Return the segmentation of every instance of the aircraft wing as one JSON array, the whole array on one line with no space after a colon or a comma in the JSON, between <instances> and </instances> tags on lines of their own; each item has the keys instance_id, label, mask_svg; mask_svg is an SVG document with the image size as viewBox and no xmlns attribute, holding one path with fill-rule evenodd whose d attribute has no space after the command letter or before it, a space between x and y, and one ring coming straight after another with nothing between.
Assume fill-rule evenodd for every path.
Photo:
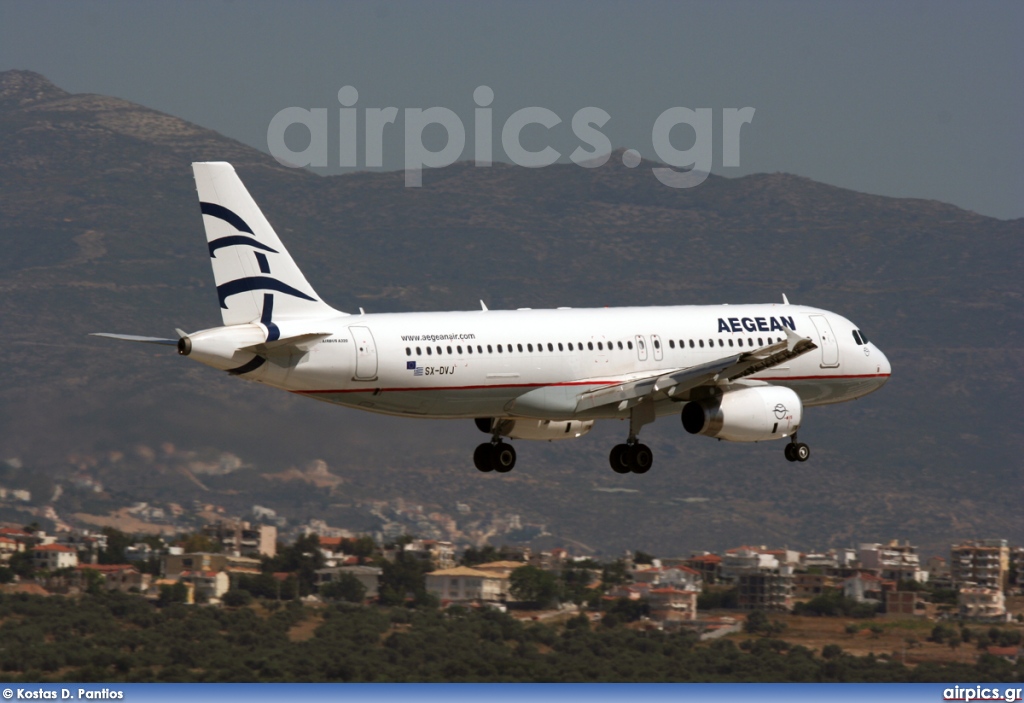
<instances>
[{"instance_id":1,"label":"aircraft wing","mask_svg":"<svg viewBox=\"0 0 1024 703\"><path fill-rule=\"evenodd\" d=\"M580 412L613 403L617 403L621 411L640 403L643 398L661 393L668 397L678 395L698 386L733 381L773 367L816 349L817 345L809 339L799 336L787 327L785 340L753 350L732 355L691 367L660 372L580 394L575 411Z\"/></svg>"}]
</instances>

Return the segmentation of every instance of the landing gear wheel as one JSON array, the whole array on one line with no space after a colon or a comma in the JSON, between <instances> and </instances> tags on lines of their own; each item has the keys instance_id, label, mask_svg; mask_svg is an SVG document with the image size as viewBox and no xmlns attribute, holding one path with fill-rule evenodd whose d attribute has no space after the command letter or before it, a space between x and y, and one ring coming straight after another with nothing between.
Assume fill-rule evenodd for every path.
<instances>
[{"instance_id":1,"label":"landing gear wheel","mask_svg":"<svg viewBox=\"0 0 1024 703\"><path fill-rule=\"evenodd\" d=\"M609 460L611 467L616 473L625 474L631 472L631 467L627 460L630 447L625 444L619 444L614 446L610 453Z\"/></svg>"},{"instance_id":2,"label":"landing gear wheel","mask_svg":"<svg viewBox=\"0 0 1024 703\"><path fill-rule=\"evenodd\" d=\"M643 444L635 444L630 451L630 462L632 472L636 474L643 474L649 471L653 462L653 454L649 447Z\"/></svg>"},{"instance_id":3,"label":"landing gear wheel","mask_svg":"<svg viewBox=\"0 0 1024 703\"><path fill-rule=\"evenodd\" d=\"M510 471L514 468L516 461L516 453L512 445L502 442L492 446L492 464L495 470L500 473L506 473Z\"/></svg>"},{"instance_id":4,"label":"landing gear wheel","mask_svg":"<svg viewBox=\"0 0 1024 703\"><path fill-rule=\"evenodd\" d=\"M810 449L808 445L803 443L797 443L794 450L794 454L797 460L801 462L804 462L808 460L810 456Z\"/></svg>"},{"instance_id":5,"label":"landing gear wheel","mask_svg":"<svg viewBox=\"0 0 1024 703\"><path fill-rule=\"evenodd\" d=\"M784 452L785 457L788 461L793 462L797 461L796 450L796 443L790 443L785 445Z\"/></svg>"},{"instance_id":6,"label":"landing gear wheel","mask_svg":"<svg viewBox=\"0 0 1024 703\"><path fill-rule=\"evenodd\" d=\"M482 472L490 472L494 470L492 444L488 443L479 444L474 452L473 459L475 467Z\"/></svg>"}]
</instances>

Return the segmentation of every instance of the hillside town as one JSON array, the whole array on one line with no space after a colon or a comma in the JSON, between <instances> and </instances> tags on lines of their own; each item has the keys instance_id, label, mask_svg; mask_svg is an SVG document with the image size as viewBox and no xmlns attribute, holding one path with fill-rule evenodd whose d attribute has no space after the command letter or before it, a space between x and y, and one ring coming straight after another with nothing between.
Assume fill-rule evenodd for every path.
<instances>
[{"instance_id":1,"label":"hillside town","mask_svg":"<svg viewBox=\"0 0 1024 703\"><path fill-rule=\"evenodd\" d=\"M0 577L7 592L68 595L96 588L134 593L156 600L176 597L186 603L215 605L230 601L231 591L313 602L341 597L369 604L380 601L387 584L386 571L395 564L415 565L416 584L405 583L399 601L425 593L435 607L468 606L507 609L526 604L558 610L588 608L598 616L613 603L642 603L645 621L658 628L690 627L709 632L736 624L723 611L801 612L831 594L884 617L1000 623L1024 621L1024 615L1007 606L1014 596L1024 595L1024 548L998 538L951 544L949 555L922 559L914 545L896 540L812 553L745 545L718 554L703 552L672 558L628 553L613 562L601 563L563 549L535 552L526 547L468 548L460 554L451 542L405 536L379 546L371 537L326 535L309 530L288 547L279 543L276 526L223 519L179 538L77 529L50 532L10 525L0 528ZM580 587L573 592L544 589L567 575ZM527 574L540 577L533 583L523 577Z\"/></svg>"}]
</instances>

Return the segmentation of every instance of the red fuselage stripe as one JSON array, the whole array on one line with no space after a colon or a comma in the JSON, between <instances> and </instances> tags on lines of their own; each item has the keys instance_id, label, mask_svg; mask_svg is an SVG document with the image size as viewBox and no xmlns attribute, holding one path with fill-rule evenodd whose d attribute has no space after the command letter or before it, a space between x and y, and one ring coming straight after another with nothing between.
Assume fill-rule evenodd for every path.
<instances>
[{"instance_id":1,"label":"red fuselage stripe","mask_svg":"<svg viewBox=\"0 0 1024 703\"><path fill-rule=\"evenodd\" d=\"M302 390L292 391L299 394L331 394L354 393L393 392L435 391L453 391L516 388L550 387L557 386L606 386L617 385L620 381L576 381L545 384L541 383L505 384L459 386L437 386L382 388L378 389L370 386L364 388L352 389ZM888 378L890 374L858 374L854 375L827 375L783 377L760 377L752 380L782 381Z\"/></svg>"}]
</instances>

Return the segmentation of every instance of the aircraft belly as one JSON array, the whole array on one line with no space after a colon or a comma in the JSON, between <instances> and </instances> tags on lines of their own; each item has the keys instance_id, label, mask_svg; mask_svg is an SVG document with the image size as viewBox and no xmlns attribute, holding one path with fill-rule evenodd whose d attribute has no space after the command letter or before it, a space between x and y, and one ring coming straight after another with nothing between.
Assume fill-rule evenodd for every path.
<instances>
[{"instance_id":1,"label":"aircraft belly","mask_svg":"<svg viewBox=\"0 0 1024 703\"><path fill-rule=\"evenodd\" d=\"M788 387L795 391L800 398L805 407L831 404L849 401L863 396L877 389L884 383L884 379L876 378L860 378L806 379L795 379L783 381L772 381L773 384Z\"/></svg>"}]
</instances>

